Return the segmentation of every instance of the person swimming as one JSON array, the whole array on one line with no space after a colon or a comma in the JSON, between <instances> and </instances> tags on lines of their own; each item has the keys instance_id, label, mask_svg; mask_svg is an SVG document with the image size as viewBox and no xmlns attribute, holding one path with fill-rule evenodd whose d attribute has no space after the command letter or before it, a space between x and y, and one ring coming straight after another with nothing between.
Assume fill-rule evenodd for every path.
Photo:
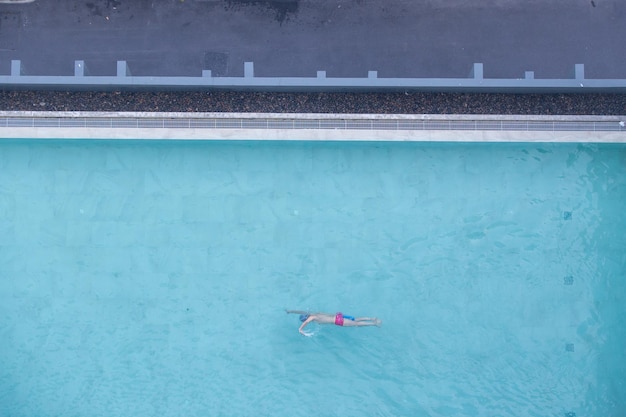
<instances>
[{"instance_id":1,"label":"person swimming","mask_svg":"<svg viewBox=\"0 0 626 417\"><path fill-rule=\"evenodd\" d=\"M299 319L302 323L299 329L300 333L306 336L310 336L312 334L304 332L304 329L309 323L314 322L321 324L334 324L341 327L353 327L374 326L381 327L382 321L377 318L363 317L356 317L344 314L340 312L334 314L328 313L313 313L305 311L295 310L286 310L286 314L299 314Z\"/></svg>"}]
</instances>

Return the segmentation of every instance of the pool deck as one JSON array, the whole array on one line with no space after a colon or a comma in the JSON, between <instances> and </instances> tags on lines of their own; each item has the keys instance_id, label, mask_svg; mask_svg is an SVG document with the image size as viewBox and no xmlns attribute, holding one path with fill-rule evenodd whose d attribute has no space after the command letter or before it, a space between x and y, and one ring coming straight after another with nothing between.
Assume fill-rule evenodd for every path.
<instances>
[{"instance_id":1,"label":"pool deck","mask_svg":"<svg viewBox=\"0 0 626 417\"><path fill-rule=\"evenodd\" d=\"M549 142L626 143L626 116L509 116L487 115L391 115L369 114L365 115L245 113L208 113L32 112L0 112L0 139L69 139L130 140L267 141L383 141L406 142Z\"/></svg>"},{"instance_id":2,"label":"pool deck","mask_svg":"<svg viewBox=\"0 0 626 417\"><path fill-rule=\"evenodd\" d=\"M16 2L0 2L0 74L10 74L12 60L20 60L25 75L73 75L75 60L85 61L85 75L115 75L117 61L125 60L134 76L200 76L203 70L210 70L214 77L243 77L245 62L254 62L256 77L314 77L317 71L326 71L329 77L366 77L370 70L385 78L466 78L476 62L484 64L484 78L523 78L526 71L534 71L537 78L571 78L575 64L585 64L585 77L593 79L626 79L626 60L623 53L623 41L626 37L626 3L622 0L567 1L555 0L383 0L348 0L330 1L308 0L187 0L165 1L79 0Z\"/></svg>"}]
</instances>

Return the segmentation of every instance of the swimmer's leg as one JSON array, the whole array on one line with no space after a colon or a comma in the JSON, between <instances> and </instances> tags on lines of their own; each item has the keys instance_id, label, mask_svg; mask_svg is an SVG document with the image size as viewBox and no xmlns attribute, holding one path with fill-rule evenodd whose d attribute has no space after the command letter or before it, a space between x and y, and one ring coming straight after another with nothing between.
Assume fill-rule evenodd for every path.
<instances>
[{"instance_id":1,"label":"swimmer's leg","mask_svg":"<svg viewBox=\"0 0 626 417\"><path fill-rule=\"evenodd\" d=\"M380 327L382 323L381 319L376 318L364 317L360 317L355 319L356 322L369 322L373 323L368 325L374 325Z\"/></svg>"},{"instance_id":2,"label":"swimmer's leg","mask_svg":"<svg viewBox=\"0 0 626 417\"><path fill-rule=\"evenodd\" d=\"M381 320L377 318L372 318L368 321L363 323L368 323L367 325L380 327L382 324L382 320Z\"/></svg>"},{"instance_id":3,"label":"swimmer's leg","mask_svg":"<svg viewBox=\"0 0 626 417\"><path fill-rule=\"evenodd\" d=\"M345 320L343 326L344 327L356 327L375 326L379 327L382 323L382 321L376 318L371 318L373 319L365 320L354 320L356 321L349 320Z\"/></svg>"}]
</instances>

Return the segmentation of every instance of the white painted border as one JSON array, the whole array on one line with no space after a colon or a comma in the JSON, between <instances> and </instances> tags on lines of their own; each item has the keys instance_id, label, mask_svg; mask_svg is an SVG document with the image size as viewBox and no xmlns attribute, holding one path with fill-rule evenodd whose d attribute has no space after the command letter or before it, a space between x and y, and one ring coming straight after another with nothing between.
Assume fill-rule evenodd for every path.
<instances>
[{"instance_id":1,"label":"white painted border","mask_svg":"<svg viewBox=\"0 0 626 417\"><path fill-rule=\"evenodd\" d=\"M134 112L0 112L1 118L58 118L71 119L80 118L99 119L123 118L146 119L224 119L269 120L367 120L378 121L401 120L464 121L513 121L570 122L574 123L589 122L615 123L619 130L611 131L571 130L538 131L516 130L463 130L459 129L417 130L402 130L378 128L374 130L345 128L293 129L254 128L250 129L234 128L174 128L164 127L152 128L52 127L0 127L0 138L9 139L85 139L108 140L222 140L240 141L245 140L274 141L352 141L427 142L541 142L626 143L626 130L622 127L625 116L522 116L500 115L406 115L378 114L337 114L247 113L156 113Z\"/></svg>"}]
</instances>

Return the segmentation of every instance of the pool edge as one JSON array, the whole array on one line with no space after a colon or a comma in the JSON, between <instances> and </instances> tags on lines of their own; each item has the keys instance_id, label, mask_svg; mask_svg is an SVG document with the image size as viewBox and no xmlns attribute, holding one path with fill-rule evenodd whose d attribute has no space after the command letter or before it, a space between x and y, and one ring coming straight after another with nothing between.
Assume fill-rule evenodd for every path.
<instances>
[{"instance_id":1,"label":"pool edge","mask_svg":"<svg viewBox=\"0 0 626 417\"><path fill-rule=\"evenodd\" d=\"M626 143L626 116L585 116L471 115L439 115L419 114L413 115L367 114L265 113L159 113L137 112L10 112L0 112L0 139L53 139L164 140L216 140L235 141L246 140L269 141L370 141L393 142L577 142Z\"/></svg>"}]
</instances>

